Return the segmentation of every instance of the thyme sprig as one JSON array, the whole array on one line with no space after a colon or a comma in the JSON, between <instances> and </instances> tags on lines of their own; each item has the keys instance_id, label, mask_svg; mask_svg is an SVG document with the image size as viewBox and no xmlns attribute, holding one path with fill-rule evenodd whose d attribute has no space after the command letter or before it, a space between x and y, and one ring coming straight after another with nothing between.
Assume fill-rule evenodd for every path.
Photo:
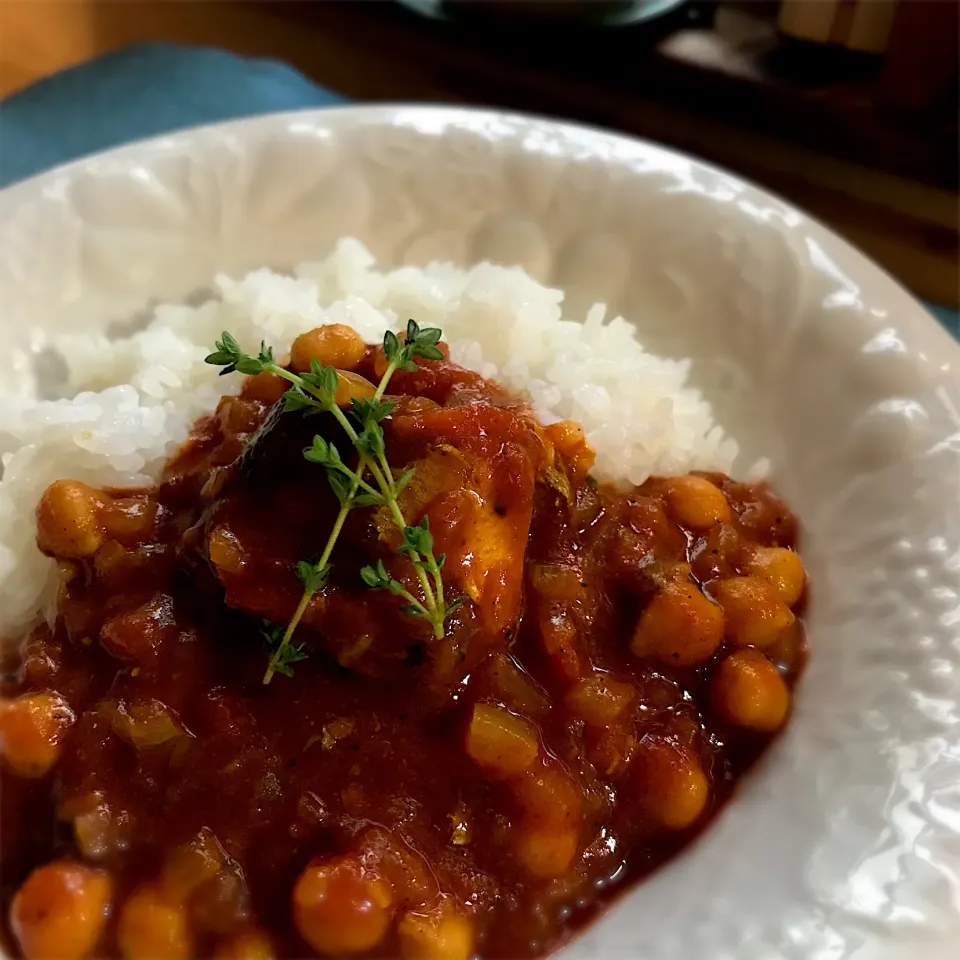
<instances>
[{"instance_id":1,"label":"thyme sprig","mask_svg":"<svg viewBox=\"0 0 960 960\"><path fill-rule=\"evenodd\" d=\"M273 624L265 620L261 628L261 635L267 648L270 652L272 671L290 677L294 674L292 664L307 658L307 653L302 645L289 643L283 644L284 628Z\"/></svg>"},{"instance_id":2,"label":"thyme sprig","mask_svg":"<svg viewBox=\"0 0 960 960\"><path fill-rule=\"evenodd\" d=\"M334 416L359 456L355 469L348 466L335 445L317 434L302 454L308 461L322 466L341 507L318 560L300 560L295 569L304 589L297 607L285 630L271 625L264 632L272 654L262 682L269 683L276 672L290 676L293 663L307 656L301 647L291 643L294 634L314 595L326 586L331 568L330 558L350 510L360 506L384 506L403 537L398 553L409 556L422 592L419 598L388 574L382 560L361 569L361 578L371 588L388 590L406 601L401 611L427 620L439 640L444 634L446 618L466 599L462 597L446 603L441 570L444 559L433 554L433 538L425 515L417 525L409 526L397 499L414 474L413 467L396 477L387 459L382 422L393 410L394 402L382 399L395 370L416 370L415 358L442 359L438 344L442 332L437 328L421 328L410 319L402 341L392 330L384 333L383 348L387 365L372 398L353 399L347 413L336 403L337 371L312 360L310 372L296 374L276 363L272 349L262 342L257 356L244 353L236 339L226 330L205 362L222 367L221 375L237 372L250 376L269 372L292 383L283 397L284 411L310 414L326 412ZM364 478L369 473L372 483Z\"/></svg>"}]
</instances>

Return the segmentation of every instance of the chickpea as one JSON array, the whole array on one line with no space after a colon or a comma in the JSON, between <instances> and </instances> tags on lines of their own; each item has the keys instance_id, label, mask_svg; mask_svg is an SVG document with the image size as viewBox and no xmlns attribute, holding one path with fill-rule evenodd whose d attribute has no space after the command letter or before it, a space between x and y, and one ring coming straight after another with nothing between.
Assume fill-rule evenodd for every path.
<instances>
[{"instance_id":1,"label":"chickpea","mask_svg":"<svg viewBox=\"0 0 960 960\"><path fill-rule=\"evenodd\" d=\"M149 538L154 530L160 506L157 502L144 497L115 498L106 504L102 516L106 536L127 546L138 544Z\"/></svg>"},{"instance_id":2,"label":"chickpea","mask_svg":"<svg viewBox=\"0 0 960 960\"><path fill-rule=\"evenodd\" d=\"M517 839L516 853L519 862L530 876L546 880L561 876L568 871L576 854L578 845L578 831L533 830L535 831L522 830Z\"/></svg>"},{"instance_id":3,"label":"chickpea","mask_svg":"<svg viewBox=\"0 0 960 960\"><path fill-rule=\"evenodd\" d=\"M168 897L157 887L148 885L138 888L126 901L120 915L117 931L117 940L120 951L125 960L184 960L192 954L192 939L186 908L182 903Z\"/></svg>"},{"instance_id":4,"label":"chickpea","mask_svg":"<svg viewBox=\"0 0 960 960\"><path fill-rule=\"evenodd\" d=\"M61 739L68 728L73 724L75 717L67 702L55 692L39 692L25 695L12 701L0 701L0 753L9 768L19 776L29 778L41 777L51 770L59 758Z\"/></svg>"},{"instance_id":5,"label":"chickpea","mask_svg":"<svg viewBox=\"0 0 960 960\"><path fill-rule=\"evenodd\" d=\"M789 708L790 696L787 686L776 667L757 649L745 649L732 654L722 661L711 681L711 697L716 710L732 724L767 733L775 731L783 724Z\"/></svg>"},{"instance_id":6,"label":"chickpea","mask_svg":"<svg viewBox=\"0 0 960 960\"><path fill-rule=\"evenodd\" d=\"M780 598L778 590L766 579L753 576L745 576L719 581L711 586L711 592L723 611L727 639L736 645L764 647L770 645L789 627L795 622L795 616Z\"/></svg>"},{"instance_id":7,"label":"chickpea","mask_svg":"<svg viewBox=\"0 0 960 960\"><path fill-rule=\"evenodd\" d=\"M631 650L637 656L654 658L664 663L682 666L699 666L709 661L722 641L724 633L724 614L720 607L703 594L693 582L687 579L664 582L662 589L643 610L636 625L631 643Z\"/></svg>"},{"instance_id":8,"label":"chickpea","mask_svg":"<svg viewBox=\"0 0 960 960\"><path fill-rule=\"evenodd\" d=\"M686 750L669 740L663 738L645 737L638 745L632 767L634 784L639 793L642 806L648 816L665 829L677 830L690 826L701 816L709 798L709 787L706 776L699 762Z\"/></svg>"},{"instance_id":9,"label":"chickpea","mask_svg":"<svg viewBox=\"0 0 960 960\"><path fill-rule=\"evenodd\" d=\"M50 485L41 497L37 507L37 539L39 548L47 554L58 557L81 558L92 556L104 541L105 533L102 517L103 498L97 491L82 482L70 480L59 480Z\"/></svg>"},{"instance_id":10,"label":"chickpea","mask_svg":"<svg viewBox=\"0 0 960 960\"><path fill-rule=\"evenodd\" d=\"M588 473L595 461L596 456L595 452L586 439L585 432L581 424L568 420L554 423L544 427L544 433L556 451L566 459L576 474L582 475Z\"/></svg>"},{"instance_id":11,"label":"chickpea","mask_svg":"<svg viewBox=\"0 0 960 960\"><path fill-rule=\"evenodd\" d=\"M397 928L401 957L405 960L469 960L473 955L474 935L473 924L469 918L458 912L450 901L444 901L432 909L408 911L399 922Z\"/></svg>"},{"instance_id":12,"label":"chickpea","mask_svg":"<svg viewBox=\"0 0 960 960\"><path fill-rule=\"evenodd\" d=\"M468 755L492 777L502 779L518 776L531 767L539 754L539 743L536 728L525 719L496 704L486 703L476 703L467 732L466 747Z\"/></svg>"},{"instance_id":13,"label":"chickpea","mask_svg":"<svg viewBox=\"0 0 960 960\"><path fill-rule=\"evenodd\" d=\"M273 404L279 400L290 386L289 382L276 374L264 371L258 374L246 377L241 388L240 396L245 399L258 401L267 404Z\"/></svg>"},{"instance_id":14,"label":"chickpea","mask_svg":"<svg viewBox=\"0 0 960 960\"><path fill-rule=\"evenodd\" d=\"M334 402L339 406L343 407L350 406L351 400L355 399L359 400L372 398L376 392L376 387L369 381L361 375L348 371L337 369L337 386L334 395Z\"/></svg>"},{"instance_id":15,"label":"chickpea","mask_svg":"<svg viewBox=\"0 0 960 960\"><path fill-rule=\"evenodd\" d=\"M40 867L33 871L13 899L10 915L11 928L27 960L78 960L91 954L95 950L109 915L111 894L111 880L105 872L88 868L71 860L61 860Z\"/></svg>"},{"instance_id":16,"label":"chickpea","mask_svg":"<svg viewBox=\"0 0 960 960\"><path fill-rule=\"evenodd\" d=\"M729 524L718 524L696 539L691 552L693 574L700 583L717 579L725 579L735 575L743 553L743 540L736 528Z\"/></svg>"},{"instance_id":17,"label":"chickpea","mask_svg":"<svg viewBox=\"0 0 960 960\"><path fill-rule=\"evenodd\" d=\"M514 800L522 815L523 827L538 831L548 832L552 831L567 832L580 824L582 816L583 797L579 788L567 773L555 762L528 771L510 784Z\"/></svg>"},{"instance_id":18,"label":"chickpea","mask_svg":"<svg viewBox=\"0 0 960 960\"><path fill-rule=\"evenodd\" d=\"M250 928L221 941L217 946L214 955L214 960L274 960L276 954L270 939L262 932L254 928Z\"/></svg>"},{"instance_id":19,"label":"chickpea","mask_svg":"<svg viewBox=\"0 0 960 960\"><path fill-rule=\"evenodd\" d=\"M702 477L688 475L671 479L667 484L666 495L667 505L675 518L681 525L696 531L702 531L720 523L727 523L731 518L731 509L722 491L708 480Z\"/></svg>"},{"instance_id":20,"label":"chickpea","mask_svg":"<svg viewBox=\"0 0 960 960\"><path fill-rule=\"evenodd\" d=\"M805 572L799 556L792 550L781 547L754 547L745 564L746 573L765 579L776 588L782 601L789 607L795 606L803 592L805 581Z\"/></svg>"},{"instance_id":21,"label":"chickpea","mask_svg":"<svg viewBox=\"0 0 960 960\"><path fill-rule=\"evenodd\" d=\"M366 348L361 336L350 327L342 324L331 324L316 328L297 337L291 346L291 365L294 370L301 373L310 371L312 359L325 366L330 366L345 370L352 371L359 365L364 356Z\"/></svg>"},{"instance_id":22,"label":"chickpea","mask_svg":"<svg viewBox=\"0 0 960 960\"><path fill-rule=\"evenodd\" d=\"M314 950L323 955L351 954L362 953L376 947L387 934L393 916L393 894L387 883L373 872L366 869L359 858L346 856L326 862L315 861L308 865L298 879L293 891L293 908L295 924L301 936Z\"/></svg>"},{"instance_id":23,"label":"chickpea","mask_svg":"<svg viewBox=\"0 0 960 960\"><path fill-rule=\"evenodd\" d=\"M602 728L614 723L630 706L635 697L635 690L630 684L619 681L606 674L597 673L578 682L567 694L565 699L567 707L590 726Z\"/></svg>"}]
</instances>

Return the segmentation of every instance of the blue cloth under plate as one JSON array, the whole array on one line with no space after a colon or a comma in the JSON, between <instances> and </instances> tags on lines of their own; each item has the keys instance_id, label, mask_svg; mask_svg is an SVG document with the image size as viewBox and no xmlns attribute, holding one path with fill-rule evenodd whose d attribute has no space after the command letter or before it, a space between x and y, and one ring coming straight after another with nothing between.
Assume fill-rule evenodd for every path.
<instances>
[{"instance_id":1,"label":"blue cloth under plate","mask_svg":"<svg viewBox=\"0 0 960 960\"><path fill-rule=\"evenodd\" d=\"M282 62L239 57L217 49L151 43L132 46L47 78L0 102L0 187L70 160L132 141L187 127L275 111L334 105L344 102L344 97L318 86ZM960 337L960 313L928 304L931 312L955 334Z\"/></svg>"},{"instance_id":2,"label":"blue cloth under plate","mask_svg":"<svg viewBox=\"0 0 960 960\"><path fill-rule=\"evenodd\" d=\"M334 105L344 102L342 96L318 86L286 64L276 61L244 58L216 49L151 43L132 46L49 77L0 102L0 187L70 160L134 140L156 136L181 128L276 111Z\"/></svg>"},{"instance_id":3,"label":"blue cloth under plate","mask_svg":"<svg viewBox=\"0 0 960 960\"><path fill-rule=\"evenodd\" d=\"M955 336L960 340L960 311L954 310L950 308L928 303L924 303L928 310Z\"/></svg>"}]
</instances>

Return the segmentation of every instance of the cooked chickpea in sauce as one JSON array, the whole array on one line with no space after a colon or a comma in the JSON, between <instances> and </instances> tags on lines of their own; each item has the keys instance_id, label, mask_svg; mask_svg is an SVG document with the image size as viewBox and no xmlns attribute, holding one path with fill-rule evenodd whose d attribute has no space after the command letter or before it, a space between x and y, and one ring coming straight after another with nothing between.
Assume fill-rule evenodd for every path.
<instances>
[{"instance_id":1,"label":"cooked chickpea in sauce","mask_svg":"<svg viewBox=\"0 0 960 960\"><path fill-rule=\"evenodd\" d=\"M541 426L521 399L451 362L437 332L415 364L394 363L389 345L368 348L352 329L334 323L299 336L283 369L265 359L239 366L243 387L198 422L153 489L113 490L60 479L41 496L36 515L38 545L57 562L60 584L56 620L31 630L0 689L0 867L10 949L29 960L111 957L127 960L264 960L301 956L462 960L544 957L623 889L681 850L709 821L788 717L806 649L800 617L807 590L794 517L763 483L738 483L719 473L651 478L638 488L616 489L593 480L594 455L583 429L573 421ZM358 461L350 431L364 411L375 411L382 438L359 437L368 460ZM208 362L229 362L229 341Z\"/></svg>"}]
</instances>

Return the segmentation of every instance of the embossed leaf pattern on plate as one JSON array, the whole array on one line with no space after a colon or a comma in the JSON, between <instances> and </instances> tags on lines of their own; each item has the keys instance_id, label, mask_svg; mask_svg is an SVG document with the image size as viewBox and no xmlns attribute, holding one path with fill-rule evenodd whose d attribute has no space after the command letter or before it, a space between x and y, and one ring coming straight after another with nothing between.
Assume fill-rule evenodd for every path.
<instances>
[{"instance_id":1,"label":"embossed leaf pattern on plate","mask_svg":"<svg viewBox=\"0 0 960 960\"><path fill-rule=\"evenodd\" d=\"M774 198L706 165L651 145L591 130L498 113L401 106L341 109L266 117L178 134L80 162L0 192L0 325L8 345L0 392L29 390L31 359L54 331L98 330L162 298L185 296L207 285L214 274L321 257L341 234L356 234L387 264L486 258L523 265L540 280L569 288L573 308L601 300L628 315L657 350L694 359L693 375L745 449L743 468L758 454L771 458L774 480L804 521L804 550L813 586L810 614L811 661L791 726L721 817L685 855L628 895L562 952L563 960L898 960L960 956L960 349L901 288L834 235Z\"/></svg>"}]
</instances>

